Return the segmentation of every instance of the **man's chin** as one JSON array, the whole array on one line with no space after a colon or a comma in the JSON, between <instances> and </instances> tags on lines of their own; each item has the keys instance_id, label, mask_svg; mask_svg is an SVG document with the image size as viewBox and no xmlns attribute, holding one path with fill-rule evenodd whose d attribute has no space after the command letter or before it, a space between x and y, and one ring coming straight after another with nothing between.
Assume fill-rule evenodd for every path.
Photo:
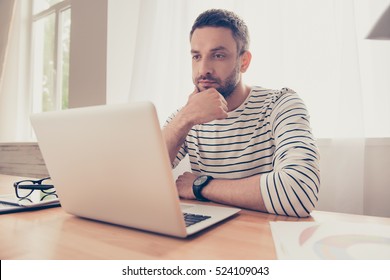
<instances>
[{"instance_id":1,"label":"man's chin","mask_svg":"<svg viewBox=\"0 0 390 280\"><path fill-rule=\"evenodd\" d=\"M199 92L207 90L211 88L213 88L217 90L219 93L219 88L218 88L214 86L196 86Z\"/></svg>"}]
</instances>

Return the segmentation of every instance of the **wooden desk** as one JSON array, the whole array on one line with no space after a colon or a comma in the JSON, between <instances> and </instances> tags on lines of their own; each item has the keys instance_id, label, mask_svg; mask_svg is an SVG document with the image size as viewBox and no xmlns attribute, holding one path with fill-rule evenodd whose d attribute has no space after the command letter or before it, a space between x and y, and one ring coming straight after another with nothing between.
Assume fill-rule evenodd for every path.
<instances>
[{"instance_id":1,"label":"wooden desk","mask_svg":"<svg viewBox=\"0 0 390 280\"><path fill-rule=\"evenodd\" d=\"M276 255L269 223L271 221L319 221L332 220L370 222L384 224L390 224L390 219L315 211L311 218L301 219L278 216L246 210L241 211L238 215L220 224L187 239L179 239L113 225L91 221L73 216L66 213L60 208L53 208L44 210L0 215L0 259L143 259L195 259L275 259ZM9 193L12 189L12 182L19 178L8 176L0 175L0 193Z\"/></svg>"}]
</instances>

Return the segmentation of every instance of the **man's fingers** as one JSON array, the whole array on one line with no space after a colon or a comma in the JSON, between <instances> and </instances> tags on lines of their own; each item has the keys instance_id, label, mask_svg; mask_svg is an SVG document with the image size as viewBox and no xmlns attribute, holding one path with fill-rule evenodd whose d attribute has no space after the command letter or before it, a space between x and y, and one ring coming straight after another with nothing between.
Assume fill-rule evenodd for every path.
<instances>
[{"instance_id":1,"label":"man's fingers","mask_svg":"<svg viewBox=\"0 0 390 280\"><path fill-rule=\"evenodd\" d=\"M228 107L226 103L225 103L223 104L222 105L222 109L226 112L228 112Z\"/></svg>"}]
</instances>

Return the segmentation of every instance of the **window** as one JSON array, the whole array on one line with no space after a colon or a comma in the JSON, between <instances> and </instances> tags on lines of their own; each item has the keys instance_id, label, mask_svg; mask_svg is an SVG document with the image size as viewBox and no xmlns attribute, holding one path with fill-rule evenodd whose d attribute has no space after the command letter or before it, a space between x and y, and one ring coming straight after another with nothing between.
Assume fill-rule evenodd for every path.
<instances>
[{"instance_id":1,"label":"window","mask_svg":"<svg viewBox=\"0 0 390 280\"><path fill-rule=\"evenodd\" d=\"M71 17L70 0L34 0L32 10L32 72L31 76L32 80L32 91L33 95L32 102L32 109L33 113L64 109L68 108L69 62L70 33Z\"/></svg>"}]
</instances>

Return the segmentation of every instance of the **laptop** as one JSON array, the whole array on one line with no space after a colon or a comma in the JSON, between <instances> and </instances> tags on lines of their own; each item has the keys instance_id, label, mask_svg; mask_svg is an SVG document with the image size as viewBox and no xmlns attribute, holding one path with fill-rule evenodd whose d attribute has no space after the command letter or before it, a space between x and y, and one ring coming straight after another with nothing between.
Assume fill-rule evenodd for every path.
<instances>
[{"instance_id":1,"label":"laptop","mask_svg":"<svg viewBox=\"0 0 390 280\"><path fill-rule=\"evenodd\" d=\"M162 134L155 107L151 102L135 102L137 103L95 106L79 108L31 115L31 120L44 160L57 192L62 208L70 214L94 220L177 237L187 237L238 213L239 208L194 204L181 204L179 199L167 150ZM191 221L186 223L183 216L189 216Z\"/></svg>"}]
</instances>

